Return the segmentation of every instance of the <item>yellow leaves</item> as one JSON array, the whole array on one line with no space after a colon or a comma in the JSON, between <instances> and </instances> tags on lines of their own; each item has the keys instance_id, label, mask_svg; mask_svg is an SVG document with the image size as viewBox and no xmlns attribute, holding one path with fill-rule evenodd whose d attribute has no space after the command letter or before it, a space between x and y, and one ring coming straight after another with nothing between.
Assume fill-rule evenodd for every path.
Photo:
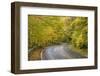
<instances>
[{"instance_id":1,"label":"yellow leaves","mask_svg":"<svg viewBox=\"0 0 100 76\"><path fill-rule=\"evenodd\" d=\"M77 47L81 47L81 44L84 42L82 34L80 34L77 39L76 44Z\"/></svg>"},{"instance_id":2,"label":"yellow leaves","mask_svg":"<svg viewBox=\"0 0 100 76\"><path fill-rule=\"evenodd\" d=\"M87 46L87 40L86 42L87 38L86 39L87 31L87 18L83 17L82 18L80 17L74 17L58 16L41 16L29 15L28 18L28 38L29 48L35 46L39 47L43 47L55 44L60 43L65 41L65 43L69 43L68 42L73 44L74 45L79 48L85 46L83 45Z\"/></svg>"}]
</instances>

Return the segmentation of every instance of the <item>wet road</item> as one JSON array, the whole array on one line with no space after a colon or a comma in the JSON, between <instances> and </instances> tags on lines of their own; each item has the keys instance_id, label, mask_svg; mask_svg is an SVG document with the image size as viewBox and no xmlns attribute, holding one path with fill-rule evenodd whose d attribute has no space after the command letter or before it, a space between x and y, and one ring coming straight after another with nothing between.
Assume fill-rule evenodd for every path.
<instances>
[{"instance_id":1,"label":"wet road","mask_svg":"<svg viewBox=\"0 0 100 76\"><path fill-rule=\"evenodd\" d=\"M49 60L62 59L68 59L81 58L85 58L79 54L75 52L74 53L70 47L69 49L69 45L65 44L61 44L61 45L50 46L45 48L43 52L42 50L41 57L41 59L44 60Z\"/></svg>"}]
</instances>

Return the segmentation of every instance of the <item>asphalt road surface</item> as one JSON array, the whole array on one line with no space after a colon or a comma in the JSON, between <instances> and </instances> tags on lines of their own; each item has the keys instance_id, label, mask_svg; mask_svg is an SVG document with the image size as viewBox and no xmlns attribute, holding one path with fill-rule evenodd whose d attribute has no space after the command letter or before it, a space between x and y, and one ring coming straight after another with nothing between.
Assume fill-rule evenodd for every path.
<instances>
[{"instance_id":1,"label":"asphalt road surface","mask_svg":"<svg viewBox=\"0 0 100 76\"><path fill-rule=\"evenodd\" d=\"M41 59L44 60L49 60L62 59L68 59L81 58L85 58L79 54L75 52L74 53L70 47L69 49L69 45L65 44L61 44L61 45L50 46L45 48L43 52L42 50L41 57Z\"/></svg>"}]
</instances>

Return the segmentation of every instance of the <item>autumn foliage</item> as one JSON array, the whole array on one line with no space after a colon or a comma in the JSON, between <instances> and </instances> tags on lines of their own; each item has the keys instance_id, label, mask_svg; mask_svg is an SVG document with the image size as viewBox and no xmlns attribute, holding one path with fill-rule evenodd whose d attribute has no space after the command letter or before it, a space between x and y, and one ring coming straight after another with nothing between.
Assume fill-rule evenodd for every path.
<instances>
[{"instance_id":1,"label":"autumn foliage","mask_svg":"<svg viewBox=\"0 0 100 76\"><path fill-rule=\"evenodd\" d=\"M75 48L83 49L87 49L88 47L87 48L88 44L88 41L87 43L88 39L87 35L88 33L88 21L87 17L79 17L63 16L43 16L29 15L28 18L28 47L29 49L34 47L35 48L41 47L45 47L47 46L59 44L64 43L72 44Z\"/></svg>"}]
</instances>

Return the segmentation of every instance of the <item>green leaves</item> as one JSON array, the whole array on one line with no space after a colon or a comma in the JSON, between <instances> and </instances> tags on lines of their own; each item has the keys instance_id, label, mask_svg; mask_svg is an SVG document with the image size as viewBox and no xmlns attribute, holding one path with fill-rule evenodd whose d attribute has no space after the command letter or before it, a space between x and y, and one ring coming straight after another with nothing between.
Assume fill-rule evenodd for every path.
<instances>
[{"instance_id":1,"label":"green leaves","mask_svg":"<svg viewBox=\"0 0 100 76\"><path fill-rule=\"evenodd\" d=\"M87 21L88 21L86 17L73 17L57 16L41 16L29 15L28 18L28 45L29 43L28 47L30 48L35 47L39 48L37 47L45 47L51 45L59 44L63 42L65 43L69 43L73 45L73 46L82 49L80 48L84 49L82 48L87 48L87 28L88 30L87 25L88 24Z\"/></svg>"},{"instance_id":2,"label":"green leaves","mask_svg":"<svg viewBox=\"0 0 100 76\"><path fill-rule=\"evenodd\" d=\"M75 21L72 21L72 22L68 29L67 28L67 32L71 32L67 35L71 38L70 42L71 44L80 49L86 49L88 45L87 42L88 38L87 37L88 28L87 23L88 25L87 21L88 21L86 17L78 17L73 20Z\"/></svg>"},{"instance_id":3,"label":"green leaves","mask_svg":"<svg viewBox=\"0 0 100 76\"><path fill-rule=\"evenodd\" d=\"M34 46L39 47L43 47L54 44L59 43L61 42L64 36L63 34L63 30L64 22L62 22L60 17L54 16L33 16L29 15L28 18L28 40L29 46L28 47L30 48Z\"/></svg>"}]
</instances>

